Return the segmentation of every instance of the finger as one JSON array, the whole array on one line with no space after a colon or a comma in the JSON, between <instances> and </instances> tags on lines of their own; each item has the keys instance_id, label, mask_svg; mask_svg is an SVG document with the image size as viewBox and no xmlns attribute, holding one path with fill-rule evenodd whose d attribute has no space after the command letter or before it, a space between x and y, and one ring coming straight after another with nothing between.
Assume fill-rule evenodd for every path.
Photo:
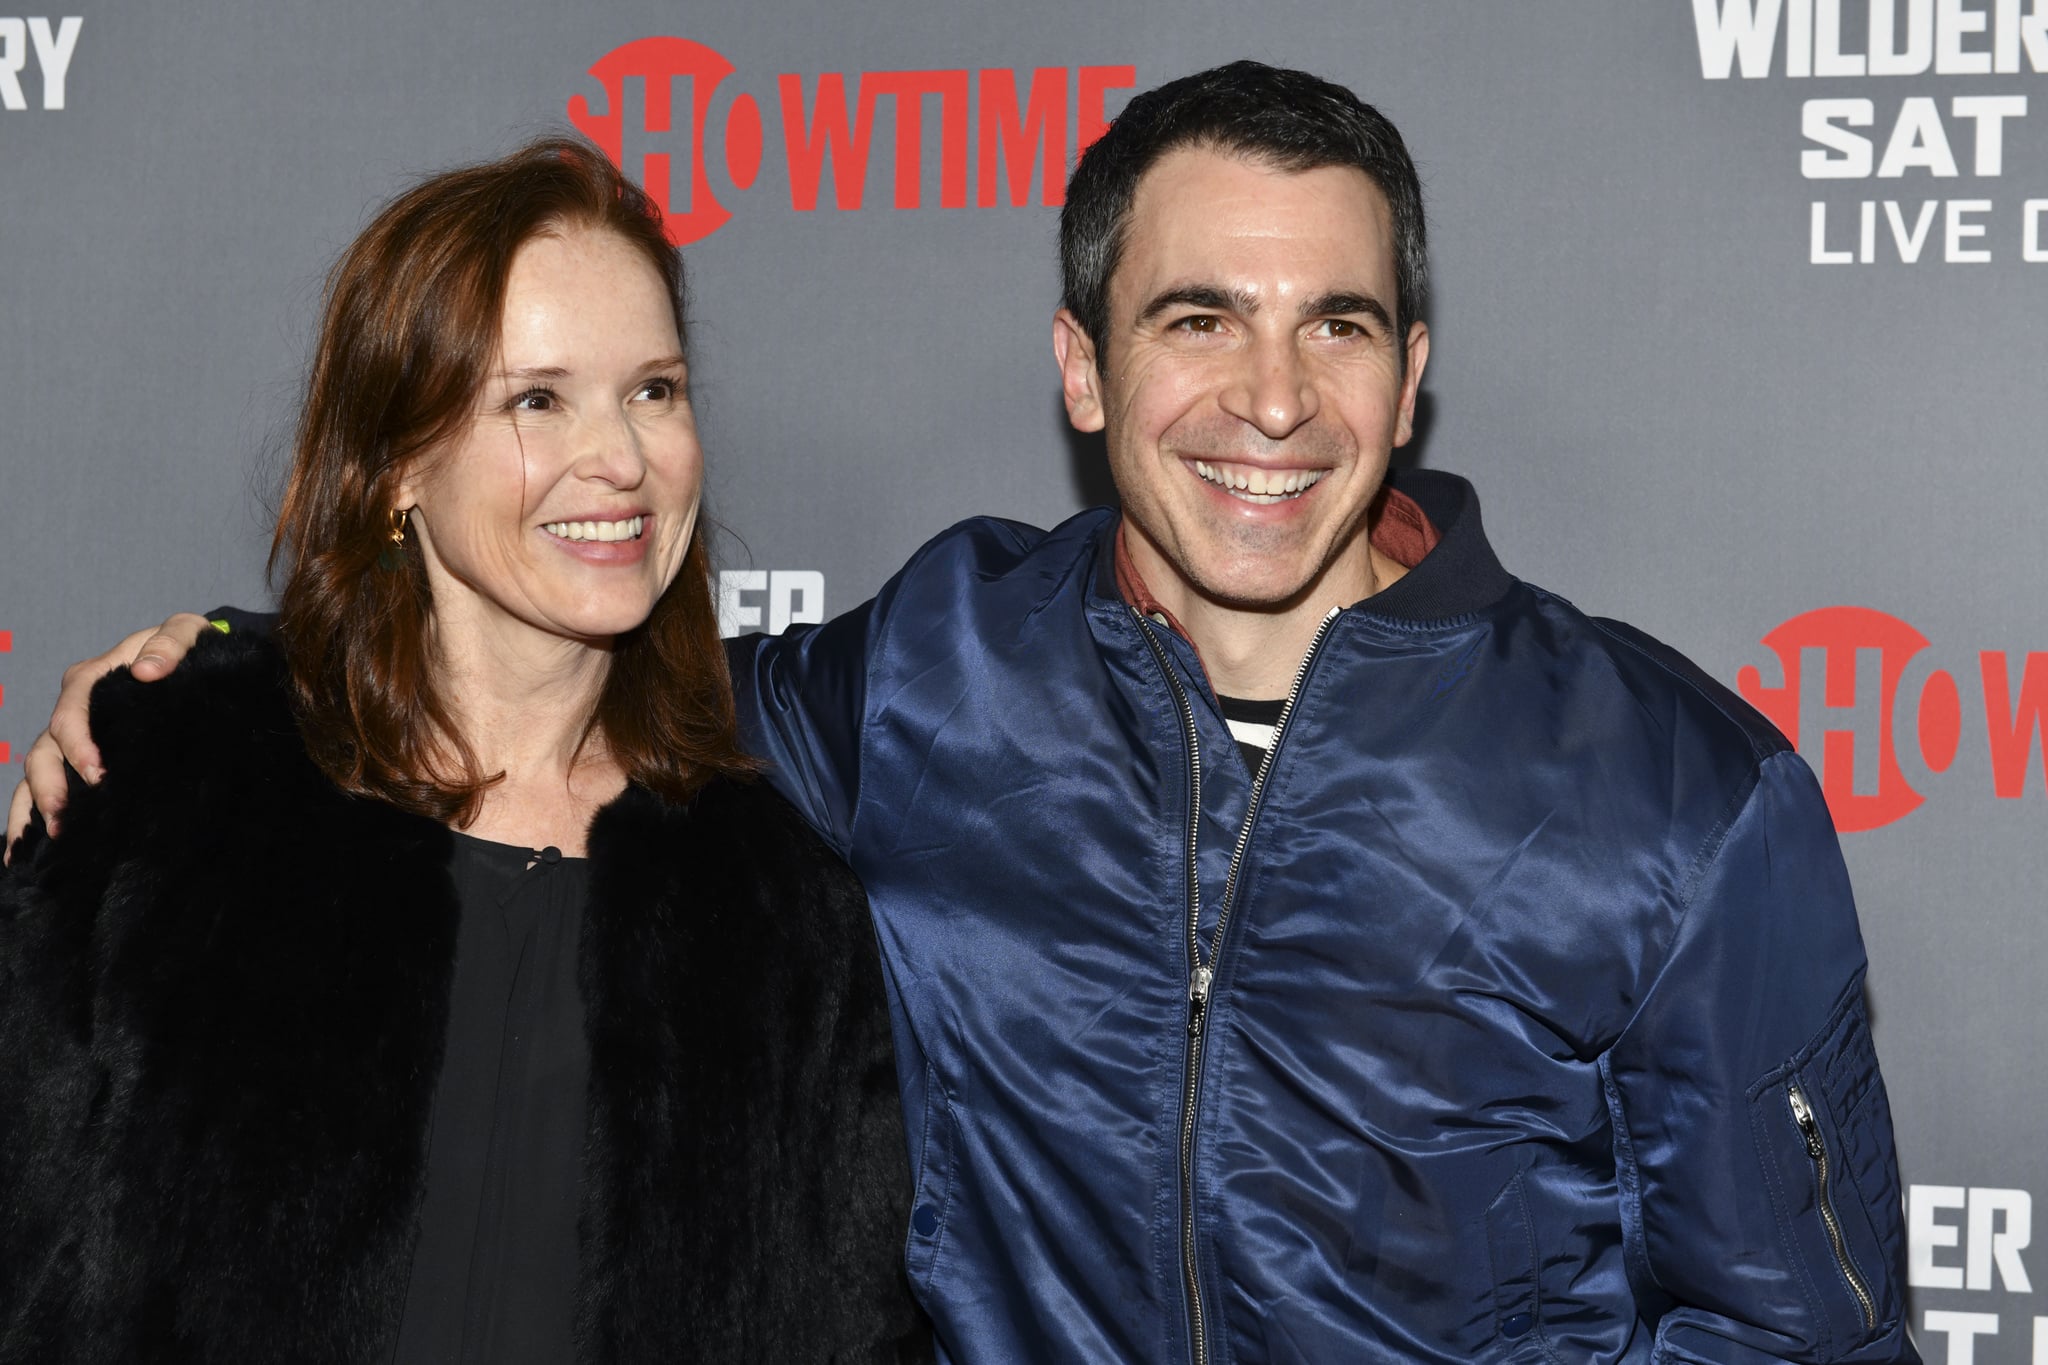
<instances>
[{"instance_id":1,"label":"finger","mask_svg":"<svg viewBox=\"0 0 2048 1365\"><path fill-rule=\"evenodd\" d=\"M99 782L103 767L101 756L89 730L89 703L93 685L113 670L127 665L140 680L153 681L171 672L206 625L205 618L187 613L172 616L160 626L133 632L110 650L94 658L76 663L66 669L47 733L54 739L61 756L90 783ZM30 782L37 808L49 815L47 780L31 773Z\"/></svg>"},{"instance_id":2,"label":"finger","mask_svg":"<svg viewBox=\"0 0 2048 1365\"><path fill-rule=\"evenodd\" d=\"M11 863L13 846L27 828L32 803L26 781L17 783L10 800L7 827L4 844L0 844L0 866Z\"/></svg>"},{"instance_id":3,"label":"finger","mask_svg":"<svg viewBox=\"0 0 2048 1365\"><path fill-rule=\"evenodd\" d=\"M61 805L62 763L53 764L45 755L39 765L37 751L52 743L63 761L67 761L89 782L98 782L103 764L89 727L89 705L92 688L107 673L130 662L153 632L141 631L131 634L112 650L97 657L72 664L64 672L59 694L47 728L30 751L27 776L38 808L49 814L54 812L49 802L53 796Z\"/></svg>"},{"instance_id":4,"label":"finger","mask_svg":"<svg viewBox=\"0 0 2048 1365\"><path fill-rule=\"evenodd\" d=\"M46 730L32 744L24 759L25 780L17 788L15 799L19 803L22 792L26 790L30 802L43 813L47 828L54 836L58 827L58 817L68 799L68 786L63 757L53 736ZM28 813L10 805L9 838L16 837L26 825Z\"/></svg>"},{"instance_id":5,"label":"finger","mask_svg":"<svg viewBox=\"0 0 2048 1365\"><path fill-rule=\"evenodd\" d=\"M180 613L172 616L146 638L132 656L131 672L141 681L155 681L175 670L203 632L212 627L205 617L192 613Z\"/></svg>"}]
</instances>

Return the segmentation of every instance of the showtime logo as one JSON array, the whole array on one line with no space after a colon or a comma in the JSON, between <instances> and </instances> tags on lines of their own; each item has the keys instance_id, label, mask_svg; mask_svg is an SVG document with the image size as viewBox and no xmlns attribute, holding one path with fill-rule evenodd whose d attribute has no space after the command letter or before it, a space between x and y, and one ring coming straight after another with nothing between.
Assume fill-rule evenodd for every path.
<instances>
[{"instance_id":1,"label":"showtime logo","mask_svg":"<svg viewBox=\"0 0 2048 1365\"><path fill-rule=\"evenodd\" d=\"M753 188L771 145L779 150L795 212L815 211L830 162L832 202L843 211L863 206L877 110L887 100L893 123L893 205L901 210L923 207L929 146L924 118L929 104L937 107L936 159L939 207L956 208L975 206L995 207L1006 176L1009 205L1028 204L1035 176L1041 205L1062 205L1067 164L1107 129L1106 94L1135 86L1134 66L963 69L818 74L807 92L805 75L779 74L772 98L723 85L736 69L723 55L699 43L676 37L646 37L610 51L588 70L601 91L571 96L566 107L570 121L638 182L664 211L669 238L678 246L703 239L733 217L721 194L737 198ZM764 103L777 126L770 137Z\"/></svg>"},{"instance_id":2,"label":"showtime logo","mask_svg":"<svg viewBox=\"0 0 2048 1365\"><path fill-rule=\"evenodd\" d=\"M12 632L0 630L0 654L9 654L12 649ZM0 741L0 764L11 762L11 747L6 741ZM4 705L4 686L0 686L0 705Z\"/></svg>"},{"instance_id":3,"label":"showtime logo","mask_svg":"<svg viewBox=\"0 0 2048 1365\"><path fill-rule=\"evenodd\" d=\"M1897 822L1922 804L1927 790L1953 765L1966 735L1984 735L1996 797L2019 800L2027 791L2030 760L2048 715L2048 652L1980 651L1967 685L1927 656L1929 641L1908 623L1887 614L1862 607L1834 606L1803 613L1772 630L1761 641L1776 657L1784 682L1767 686L1758 667L1741 667L1736 683L1743 697L1771 720L1816 768L1838 830L1852 833ZM2048 785L2048 750L2040 767Z\"/></svg>"}]
</instances>

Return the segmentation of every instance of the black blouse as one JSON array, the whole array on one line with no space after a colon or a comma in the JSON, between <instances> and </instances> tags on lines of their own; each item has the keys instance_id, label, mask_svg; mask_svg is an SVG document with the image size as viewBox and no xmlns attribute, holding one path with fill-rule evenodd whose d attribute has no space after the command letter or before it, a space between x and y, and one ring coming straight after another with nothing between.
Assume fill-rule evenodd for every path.
<instances>
[{"instance_id":1,"label":"black blouse","mask_svg":"<svg viewBox=\"0 0 2048 1365\"><path fill-rule=\"evenodd\" d=\"M461 913L445 1052L433 1103L426 1187L396 1359L399 1365L559 1365L572 1359L588 1051L577 971L578 943L588 888L588 862L456 834L452 871Z\"/></svg>"}]
</instances>

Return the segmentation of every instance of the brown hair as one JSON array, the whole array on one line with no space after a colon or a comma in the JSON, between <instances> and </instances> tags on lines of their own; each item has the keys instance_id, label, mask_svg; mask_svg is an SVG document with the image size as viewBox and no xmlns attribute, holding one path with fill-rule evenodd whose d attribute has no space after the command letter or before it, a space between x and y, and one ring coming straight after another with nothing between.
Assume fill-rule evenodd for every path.
<instances>
[{"instance_id":1,"label":"brown hair","mask_svg":"<svg viewBox=\"0 0 2048 1365\"><path fill-rule=\"evenodd\" d=\"M683 337L683 267L664 233L661 211L595 148L571 138L533 141L502 160L434 175L387 205L341 256L327 279L323 318L270 557L273 572L284 565L279 626L302 732L314 762L342 789L440 820L468 824L479 812L484 791L503 776L481 774L436 685L430 636L430 589L416 539L409 538L398 565L380 568L400 479L411 461L461 431L497 349L506 284L514 255L530 239L566 227L601 228L638 249L659 274ZM682 802L714 774L747 772L754 766L738 749L733 700L711 592L702 518L679 572L643 624L617 639L585 741L598 734L630 779L673 801Z\"/></svg>"}]
</instances>

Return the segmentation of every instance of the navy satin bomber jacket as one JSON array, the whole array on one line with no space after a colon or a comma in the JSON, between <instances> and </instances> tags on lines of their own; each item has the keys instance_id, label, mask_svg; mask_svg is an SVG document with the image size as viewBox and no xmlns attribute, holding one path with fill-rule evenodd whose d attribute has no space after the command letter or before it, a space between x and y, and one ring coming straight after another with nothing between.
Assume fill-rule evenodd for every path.
<instances>
[{"instance_id":1,"label":"navy satin bomber jacket","mask_svg":"<svg viewBox=\"0 0 2048 1365\"><path fill-rule=\"evenodd\" d=\"M984 519L933 540L868 604L824 626L734 642L742 727L783 791L848 859L868 887L890 983L916 1193L906 1266L954 1362L1054 1362L1897 1362L1918 1360L1903 1331L1901 1206L1888 1107L1865 1016L1861 938L1833 828L1809 768L1759 715L1663 645L1507 575L1486 542L1471 487L1450 475L1406 471L1396 478L1444 538L1404 579L1329 619L1302 669L1262 781L1245 770L1190 643L1121 600L1113 577L1114 512L1088 511L1047 532Z\"/></svg>"}]
</instances>

